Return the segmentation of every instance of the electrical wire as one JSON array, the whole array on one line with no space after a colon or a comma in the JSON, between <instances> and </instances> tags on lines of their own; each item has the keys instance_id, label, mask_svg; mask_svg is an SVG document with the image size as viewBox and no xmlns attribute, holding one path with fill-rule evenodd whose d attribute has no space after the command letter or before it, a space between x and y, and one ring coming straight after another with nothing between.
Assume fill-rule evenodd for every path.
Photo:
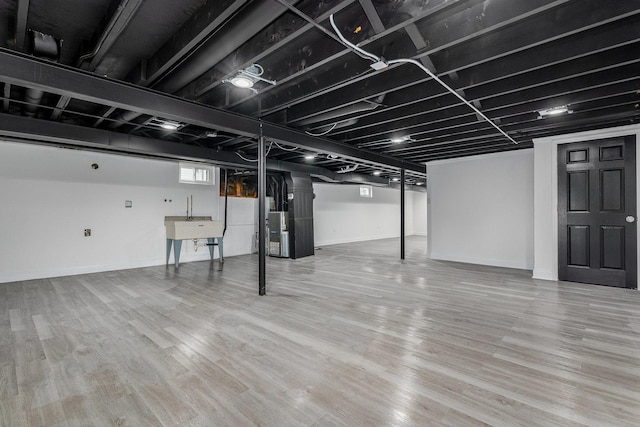
<instances>
[{"instance_id":1,"label":"electrical wire","mask_svg":"<svg viewBox=\"0 0 640 427\"><path fill-rule=\"evenodd\" d=\"M380 62L378 61L382 60L373 54L366 51L360 48L354 44L348 41L341 33L338 29L335 23L333 13L329 17L331 25L336 33L336 34L343 44L358 53L362 56L370 59L376 62Z\"/></svg>"},{"instance_id":2,"label":"electrical wire","mask_svg":"<svg viewBox=\"0 0 640 427\"><path fill-rule=\"evenodd\" d=\"M278 143L276 141L272 141L272 143L276 145L276 146L282 150L287 151L294 151L298 150L299 147L290 148L286 148L282 146Z\"/></svg>"},{"instance_id":3,"label":"electrical wire","mask_svg":"<svg viewBox=\"0 0 640 427\"><path fill-rule=\"evenodd\" d=\"M245 157L238 152L236 152L236 156L237 155L243 160L249 162L257 162L260 160L258 159L250 159ZM268 156L271 150L274 143L274 141L271 141L269 146L266 151L265 156L266 157Z\"/></svg>"},{"instance_id":4,"label":"electrical wire","mask_svg":"<svg viewBox=\"0 0 640 427\"><path fill-rule=\"evenodd\" d=\"M307 131L304 132L308 134L308 135L316 137L318 136L322 136L326 135L335 129L338 123L338 121L331 126L331 128L326 131L319 133L314 133Z\"/></svg>"},{"instance_id":5,"label":"electrical wire","mask_svg":"<svg viewBox=\"0 0 640 427\"><path fill-rule=\"evenodd\" d=\"M345 46L350 48L361 55L365 55L369 59L375 63L382 63L383 67L394 64L401 64L405 63L412 64L418 67L449 92L455 96L470 108L484 120L492 126L513 143L517 145L517 142L483 113L477 108L444 82L420 62L414 59L404 58L386 61L382 58L364 50L356 45L346 40L337 27L332 14L330 17L330 23L336 33Z\"/></svg>"}]
</instances>

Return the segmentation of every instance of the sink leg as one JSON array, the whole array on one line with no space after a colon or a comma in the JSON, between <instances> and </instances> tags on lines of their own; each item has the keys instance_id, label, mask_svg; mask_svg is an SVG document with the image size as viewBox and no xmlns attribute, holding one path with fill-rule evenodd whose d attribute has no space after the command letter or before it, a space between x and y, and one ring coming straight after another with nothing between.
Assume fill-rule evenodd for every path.
<instances>
[{"instance_id":1,"label":"sink leg","mask_svg":"<svg viewBox=\"0 0 640 427\"><path fill-rule=\"evenodd\" d=\"M174 251L175 267L178 268L179 266L179 261L181 250L182 240L174 240Z\"/></svg>"},{"instance_id":2,"label":"sink leg","mask_svg":"<svg viewBox=\"0 0 640 427\"><path fill-rule=\"evenodd\" d=\"M173 243L173 239L167 239L166 252L166 264L168 267L168 262L170 257L171 249Z\"/></svg>"},{"instance_id":3,"label":"sink leg","mask_svg":"<svg viewBox=\"0 0 640 427\"><path fill-rule=\"evenodd\" d=\"M218 270L222 271L223 269L224 260L223 251L223 239L224 238L220 237L218 238L217 238L219 254L219 266Z\"/></svg>"},{"instance_id":4,"label":"sink leg","mask_svg":"<svg viewBox=\"0 0 640 427\"><path fill-rule=\"evenodd\" d=\"M213 238L207 238L209 253L210 251L210 257L213 262L214 256L214 249L215 247L213 246L215 239Z\"/></svg>"}]
</instances>

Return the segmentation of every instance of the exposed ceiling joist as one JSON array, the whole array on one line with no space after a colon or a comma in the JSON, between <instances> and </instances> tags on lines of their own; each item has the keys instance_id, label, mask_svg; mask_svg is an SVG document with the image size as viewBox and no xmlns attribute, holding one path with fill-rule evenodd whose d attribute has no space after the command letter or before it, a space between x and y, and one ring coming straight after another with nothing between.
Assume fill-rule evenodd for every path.
<instances>
[{"instance_id":1,"label":"exposed ceiling joist","mask_svg":"<svg viewBox=\"0 0 640 427\"><path fill-rule=\"evenodd\" d=\"M259 134L261 125L265 137L287 144L306 148L314 151L338 155L342 157L424 173L424 165L374 153L330 140L312 136L292 129L224 111L124 83L108 79L56 64L35 59L24 55L13 53L5 49L0 49L0 61L3 65L0 74L5 82L43 90L86 101L200 126L220 130L245 136L255 136Z\"/></svg>"}]
</instances>

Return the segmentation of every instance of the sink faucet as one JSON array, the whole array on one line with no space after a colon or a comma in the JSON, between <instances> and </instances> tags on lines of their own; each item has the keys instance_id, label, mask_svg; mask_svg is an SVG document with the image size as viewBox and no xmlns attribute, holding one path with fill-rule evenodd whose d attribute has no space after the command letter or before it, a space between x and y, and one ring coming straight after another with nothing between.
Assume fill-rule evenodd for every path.
<instances>
[{"instance_id":1,"label":"sink faucet","mask_svg":"<svg viewBox=\"0 0 640 427\"><path fill-rule=\"evenodd\" d=\"M193 219L193 195L191 195L189 199L189 197L187 197L187 205L186 220L188 221L192 221ZM190 211L190 205L191 207L191 214Z\"/></svg>"}]
</instances>

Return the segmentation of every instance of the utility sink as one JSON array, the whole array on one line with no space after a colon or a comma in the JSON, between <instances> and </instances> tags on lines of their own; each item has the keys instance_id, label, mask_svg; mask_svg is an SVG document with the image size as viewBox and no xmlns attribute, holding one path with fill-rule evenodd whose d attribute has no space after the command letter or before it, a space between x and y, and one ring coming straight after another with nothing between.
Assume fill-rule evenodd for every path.
<instances>
[{"instance_id":1,"label":"utility sink","mask_svg":"<svg viewBox=\"0 0 640 427\"><path fill-rule=\"evenodd\" d=\"M165 217L166 239L180 240L199 239L219 237L223 237L224 225L224 221L214 221L209 217L195 217L189 220L185 217Z\"/></svg>"},{"instance_id":2,"label":"utility sink","mask_svg":"<svg viewBox=\"0 0 640 427\"><path fill-rule=\"evenodd\" d=\"M219 257L219 270L222 270L222 266L224 262L223 251L223 245L224 221L213 221L210 216L204 217L196 217L166 216L165 223L167 244L166 261L168 266L172 245L174 248L175 267L178 268L182 242L184 240L207 239L206 245L209 251L212 261L214 257L214 247L218 247ZM194 242L194 246L197 251L197 242Z\"/></svg>"}]
</instances>

